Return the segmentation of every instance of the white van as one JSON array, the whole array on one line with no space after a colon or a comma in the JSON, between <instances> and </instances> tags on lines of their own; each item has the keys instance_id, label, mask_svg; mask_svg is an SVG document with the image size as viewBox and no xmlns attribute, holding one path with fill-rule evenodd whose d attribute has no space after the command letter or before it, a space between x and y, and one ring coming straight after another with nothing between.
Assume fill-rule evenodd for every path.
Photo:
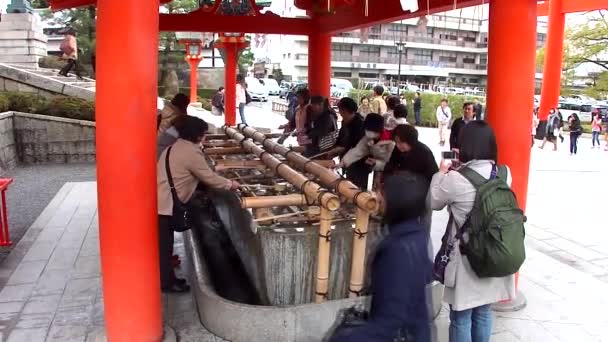
<instances>
[{"instance_id":1,"label":"white van","mask_svg":"<svg viewBox=\"0 0 608 342\"><path fill-rule=\"evenodd\" d=\"M351 82L345 79L331 78L330 85L330 91L332 95L332 97L342 98L343 97L347 97L352 89L353 89L353 86Z\"/></svg>"},{"instance_id":2,"label":"white van","mask_svg":"<svg viewBox=\"0 0 608 342\"><path fill-rule=\"evenodd\" d=\"M247 91L252 98L250 99L264 102L268 102L269 95L268 91L264 85L261 80L253 77L245 77L245 81L247 85Z\"/></svg>"},{"instance_id":3,"label":"white van","mask_svg":"<svg viewBox=\"0 0 608 342\"><path fill-rule=\"evenodd\" d=\"M266 79L262 79L262 81L266 88L270 96L279 96L281 91L281 88L278 83L275 79L265 78Z\"/></svg>"}]
</instances>

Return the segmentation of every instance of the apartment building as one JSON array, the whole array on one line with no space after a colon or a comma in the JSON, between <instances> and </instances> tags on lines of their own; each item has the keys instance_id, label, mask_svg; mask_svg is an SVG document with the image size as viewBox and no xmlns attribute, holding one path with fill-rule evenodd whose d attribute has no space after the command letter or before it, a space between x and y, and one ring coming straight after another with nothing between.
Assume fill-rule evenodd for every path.
<instances>
[{"instance_id":1,"label":"apartment building","mask_svg":"<svg viewBox=\"0 0 608 342\"><path fill-rule=\"evenodd\" d=\"M432 15L422 19L411 19L374 26L368 29L342 33L332 38L332 77L359 79L372 82L398 81L398 79L416 84L446 85L462 87L485 88L487 80L487 60L488 44L487 7L479 6ZM288 36L280 43L272 46L283 46L283 54L278 56L283 73L295 80L307 79L308 65L307 36L291 36L291 42ZM542 47L546 38L546 24L539 23L537 38L537 47Z\"/></svg>"}]
</instances>

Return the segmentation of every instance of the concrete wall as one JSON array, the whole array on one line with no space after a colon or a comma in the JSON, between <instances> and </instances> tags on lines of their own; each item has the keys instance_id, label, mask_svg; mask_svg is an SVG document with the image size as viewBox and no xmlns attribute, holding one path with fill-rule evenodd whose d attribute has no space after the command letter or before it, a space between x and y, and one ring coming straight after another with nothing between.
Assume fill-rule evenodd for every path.
<instances>
[{"instance_id":1,"label":"concrete wall","mask_svg":"<svg viewBox=\"0 0 608 342\"><path fill-rule=\"evenodd\" d=\"M32 114L13 112L0 114L0 168L12 168L18 163L25 164L95 162L95 123L91 122Z\"/></svg>"},{"instance_id":2,"label":"concrete wall","mask_svg":"<svg viewBox=\"0 0 608 342\"><path fill-rule=\"evenodd\" d=\"M1 114L0 115L0 176L4 174L6 171L15 167L17 163L17 155L13 129L14 121L14 114L10 112Z\"/></svg>"}]
</instances>

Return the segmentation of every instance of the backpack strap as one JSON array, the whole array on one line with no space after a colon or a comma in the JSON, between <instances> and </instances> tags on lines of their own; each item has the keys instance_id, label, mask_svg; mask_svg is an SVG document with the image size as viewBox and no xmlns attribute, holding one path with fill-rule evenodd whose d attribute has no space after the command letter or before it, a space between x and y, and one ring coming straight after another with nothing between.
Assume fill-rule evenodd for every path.
<instances>
[{"instance_id":1,"label":"backpack strap","mask_svg":"<svg viewBox=\"0 0 608 342\"><path fill-rule=\"evenodd\" d=\"M459 173L466 179L477 189L487 182L487 179L486 179L478 173L471 168L467 166L456 171Z\"/></svg>"},{"instance_id":2,"label":"backpack strap","mask_svg":"<svg viewBox=\"0 0 608 342\"><path fill-rule=\"evenodd\" d=\"M504 165L499 165L497 168L497 178L499 178L507 182L508 176L508 168Z\"/></svg>"}]
</instances>

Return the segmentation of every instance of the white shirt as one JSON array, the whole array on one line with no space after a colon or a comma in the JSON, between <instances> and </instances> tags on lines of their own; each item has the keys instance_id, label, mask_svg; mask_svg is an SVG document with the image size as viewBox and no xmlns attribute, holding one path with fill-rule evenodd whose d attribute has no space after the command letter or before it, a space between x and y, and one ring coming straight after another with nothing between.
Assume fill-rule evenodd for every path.
<instances>
[{"instance_id":1,"label":"white shirt","mask_svg":"<svg viewBox=\"0 0 608 342\"><path fill-rule=\"evenodd\" d=\"M441 106L437 107L436 116L438 122L444 124L446 124L450 122L452 117L451 109L447 106L442 110ZM445 111L445 116L444 114Z\"/></svg>"}]
</instances>

